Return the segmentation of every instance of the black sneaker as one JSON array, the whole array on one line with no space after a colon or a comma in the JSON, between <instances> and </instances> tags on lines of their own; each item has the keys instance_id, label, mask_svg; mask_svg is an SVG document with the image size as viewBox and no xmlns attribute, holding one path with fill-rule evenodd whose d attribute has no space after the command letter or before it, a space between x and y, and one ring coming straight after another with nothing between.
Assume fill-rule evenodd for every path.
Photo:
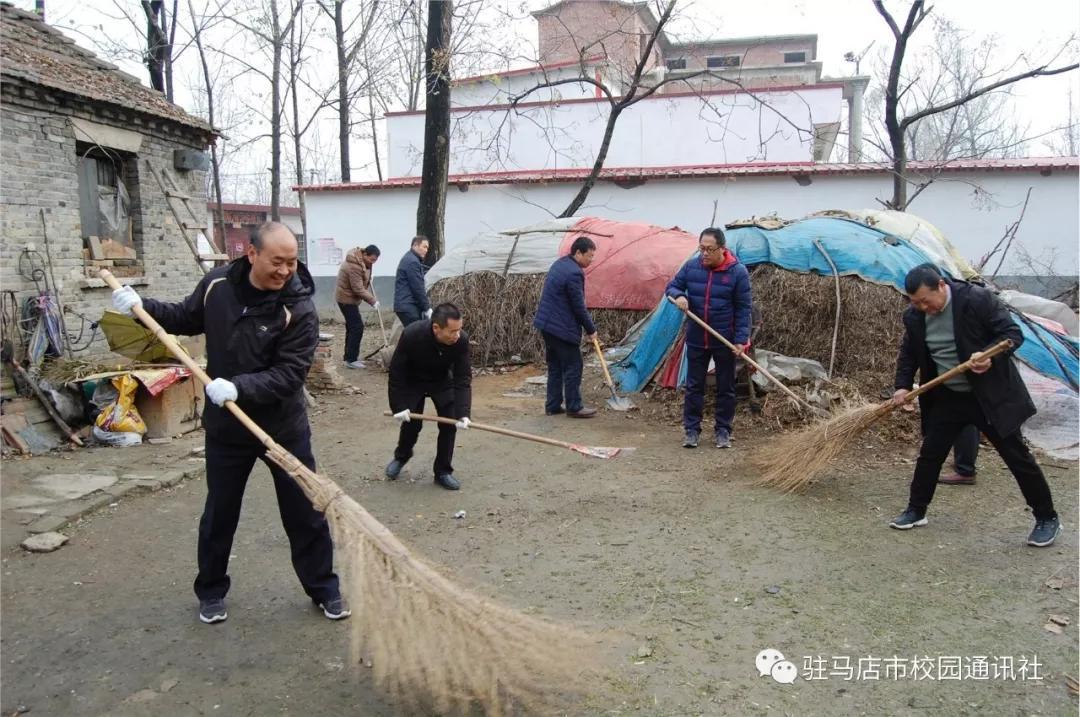
<instances>
[{"instance_id":1,"label":"black sneaker","mask_svg":"<svg viewBox=\"0 0 1080 717\"><path fill-rule=\"evenodd\" d=\"M448 490L459 490L460 484L458 480L450 473L444 473L435 476L435 483Z\"/></svg>"},{"instance_id":2,"label":"black sneaker","mask_svg":"<svg viewBox=\"0 0 1080 717\"><path fill-rule=\"evenodd\" d=\"M199 619L204 623L211 624L225 621L228 616L225 601L224 599L209 599L207 600L200 600Z\"/></svg>"},{"instance_id":3,"label":"black sneaker","mask_svg":"<svg viewBox=\"0 0 1080 717\"><path fill-rule=\"evenodd\" d=\"M892 528L900 530L906 530L927 525L928 521L925 516L925 512L921 512L914 509L909 508L889 524Z\"/></svg>"},{"instance_id":4,"label":"black sneaker","mask_svg":"<svg viewBox=\"0 0 1080 717\"><path fill-rule=\"evenodd\" d=\"M1047 547L1053 544L1061 530L1059 518L1055 516L1049 519L1037 520L1034 528L1027 539L1027 544L1031 546L1040 547Z\"/></svg>"},{"instance_id":5,"label":"black sneaker","mask_svg":"<svg viewBox=\"0 0 1080 717\"><path fill-rule=\"evenodd\" d=\"M731 448L731 439L727 430L723 429L717 429L715 436L715 445L717 449Z\"/></svg>"},{"instance_id":6,"label":"black sneaker","mask_svg":"<svg viewBox=\"0 0 1080 717\"><path fill-rule=\"evenodd\" d=\"M698 431L691 431L686 431L682 447L687 448L697 448L699 443L699 437L700 435Z\"/></svg>"},{"instance_id":7,"label":"black sneaker","mask_svg":"<svg viewBox=\"0 0 1080 717\"><path fill-rule=\"evenodd\" d=\"M385 474L388 479L395 480L399 475L406 461L401 461L395 458L385 467Z\"/></svg>"},{"instance_id":8,"label":"black sneaker","mask_svg":"<svg viewBox=\"0 0 1080 717\"><path fill-rule=\"evenodd\" d=\"M322 610L325 617L331 620L341 620L349 617L351 612L346 601L340 595L320 603L316 605Z\"/></svg>"}]
</instances>

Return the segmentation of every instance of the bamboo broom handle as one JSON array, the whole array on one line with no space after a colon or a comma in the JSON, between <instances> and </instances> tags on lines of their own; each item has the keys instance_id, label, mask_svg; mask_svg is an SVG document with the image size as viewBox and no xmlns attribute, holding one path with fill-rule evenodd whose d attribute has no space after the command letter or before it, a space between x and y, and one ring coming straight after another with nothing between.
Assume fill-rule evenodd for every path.
<instances>
[{"instance_id":1,"label":"bamboo broom handle","mask_svg":"<svg viewBox=\"0 0 1080 717\"><path fill-rule=\"evenodd\" d=\"M973 360L993 357L1013 347L1013 341L1005 339L983 352L976 352L966 361L956 366L937 377L921 385L907 394L904 399L905 402L910 402L920 395L942 384L946 381L971 369Z\"/></svg>"},{"instance_id":2,"label":"bamboo broom handle","mask_svg":"<svg viewBox=\"0 0 1080 717\"><path fill-rule=\"evenodd\" d=\"M470 429L477 429L502 435L569 449L574 449L574 444L559 440L490 425L470 421ZM456 425L457 420L450 418L410 412L410 418L436 422L448 425ZM394 413L388 410L383 412L384 416L392 417Z\"/></svg>"},{"instance_id":3,"label":"bamboo broom handle","mask_svg":"<svg viewBox=\"0 0 1080 717\"><path fill-rule=\"evenodd\" d=\"M208 375L150 315L141 305L137 305L132 309L135 315L169 350L197 378L205 385L209 384L212 380ZM230 411L268 450L278 448L276 442L264 431L233 401L226 401L224 407ZM102 269L98 274L112 290L116 290L123 287L108 270Z\"/></svg>"},{"instance_id":4,"label":"bamboo broom handle","mask_svg":"<svg viewBox=\"0 0 1080 717\"><path fill-rule=\"evenodd\" d=\"M737 355L741 355L744 360L777 386L800 405L812 413L819 413L816 409L801 398L775 377L710 326L704 320L688 310L679 309L687 316L693 320ZM677 306L674 299L670 296L664 297L672 304Z\"/></svg>"},{"instance_id":5,"label":"bamboo broom handle","mask_svg":"<svg viewBox=\"0 0 1080 717\"><path fill-rule=\"evenodd\" d=\"M614 390L614 384L608 368L606 360L605 360L598 340L594 334L592 341L600 361L608 386Z\"/></svg>"}]
</instances>

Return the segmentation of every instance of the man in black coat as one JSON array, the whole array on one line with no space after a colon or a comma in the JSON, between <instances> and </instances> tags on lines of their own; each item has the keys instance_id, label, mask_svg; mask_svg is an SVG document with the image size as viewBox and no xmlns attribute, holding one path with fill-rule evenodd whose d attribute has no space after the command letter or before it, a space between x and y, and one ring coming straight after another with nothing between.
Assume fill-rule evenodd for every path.
<instances>
[{"instance_id":1,"label":"man in black coat","mask_svg":"<svg viewBox=\"0 0 1080 717\"><path fill-rule=\"evenodd\" d=\"M433 468L436 483L449 490L458 490L461 486L453 474L452 459L457 428L469 429L471 405L471 370L468 335L463 331L461 313L453 304L445 303L434 308L431 318L411 323L402 333L390 364L388 390L390 408L401 425L393 460L385 467L386 476L392 480L397 478L402 468L411 458L423 424L422 420L410 418L412 413L423 413L425 398L431 398L439 416L457 419L456 425L438 424L437 450Z\"/></svg>"},{"instance_id":2,"label":"man in black coat","mask_svg":"<svg viewBox=\"0 0 1080 717\"><path fill-rule=\"evenodd\" d=\"M423 318L430 318L431 312L430 304L426 292L424 278L427 268L424 263L429 247L429 241L426 237L418 235L412 239L410 250L402 257L396 270L394 296L394 310L404 328Z\"/></svg>"},{"instance_id":3,"label":"man in black coat","mask_svg":"<svg viewBox=\"0 0 1080 717\"><path fill-rule=\"evenodd\" d=\"M916 464L907 510L890 523L891 527L904 530L927 525L926 511L932 499L942 466L957 436L967 425L975 425L989 440L1013 474L1028 505L1032 508L1036 523L1026 543L1039 548L1052 545L1061 528L1046 479L1020 434L1021 424L1037 412L1008 351L986 360L974 356L1007 338L1013 342L1013 351L1023 343L1022 332L1000 300L987 289L962 282L945 280L931 263L913 268L906 277L905 288L912 304L903 315L905 330L897 361L894 402L900 404L911 389L917 371L923 384L968 359L973 359L972 369L919 397L924 438Z\"/></svg>"},{"instance_id":4,"label":"man in black coat","mask_svg":"<svg viewBox=\"0 0 1080 717\"><path fill-rule=\"evenodd\" d=\"M207 498L198 533L198 574L193 585L200 604L200 620L209 624L227 619L225 598L230 586L229 559L246 483L257 458L268 465L273 478L281 519L290 543L293 566L306 593L329 619L342 619L351 614L340 593L338 577L333 570L333 546L325 516L316 511L295 480L265 456L266 450L224 406L232 400L279 444L315 471L303 387L318 341L318 318L311 298L315 287L307 268L297 260L297 238L282 223L266 222L253 231L246 256L209 272L186 299L176 304L141 298L128 286L114 292L113 302L117 310L130 315L138 303L168 332L183 335L206 334L207 372L214 380L205 388L208 399L204 413Z\"/></svg>"}]
</instances>

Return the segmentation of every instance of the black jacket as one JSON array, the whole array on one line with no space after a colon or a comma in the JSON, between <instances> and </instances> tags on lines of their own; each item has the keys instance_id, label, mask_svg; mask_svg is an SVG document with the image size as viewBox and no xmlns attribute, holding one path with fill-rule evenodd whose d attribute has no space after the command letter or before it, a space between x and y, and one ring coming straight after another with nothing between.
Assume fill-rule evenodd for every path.
<instances>
[{"instance_id":1,"label":"black jacket","mask_svg":"<svg viewBox=\"0 0 1080 717\"><path fill-rule=\"evenodd\" d=\"M412 323L403 330L392 358L389 373L388 391L390 408L394 413L413 408L423 397L453 393L454 415L458 418L469 417L471 409L471 365L469 353L469 340L466 332L462 331L459 340L453 345L440 344L434 337L431 320L420 320Z\"/></svg>"},{"instance_id":2,"label":"black jacket","mask_svg":"<svg viewBox=\"0 0 1080 717\"><path fill-rule=\"evenodd\" d=\"M993 357L991 368L983 374L966 373L976 398L988 422L1004 437L1015 433L1027 419L1036 413L1034 404L1010 356L1023 342L1022 332L1003 303L987 289L964 282L949 282L959 362L967 361L973 353L987 349L1004 339L1013 341L1013 349ZM922 384L937 376L937 369L926 343L925 314L909 306L903 316L905 330L898 356L895 383L897 389L911 389L918 370ZM925 429L925 417L934 400L936 388L919 397Z\"/></svg>"},{"instance_id":3,"label":"black jacket","mask_svg":"<svg viewBox=\"0 0 1080 717\"><path fill-rule=\"evenodd\" d=\"M237 386L239 407L276 440L284 440L309 429L302 389L318 342L318 320L312 299L314 284L305 266L300 264L290 281L282 290L266 294L254 305L244 306L243 296L250 295L249 280L250 264L245 256L225 266L213 269L199 283L192 294L180 303L167 303L144 298L144 307L168 332L183 335L206 334L207 372L211 378L226 378ZM221 440L241 443L254 440L243 426L226 410L206 400L203 420L206 431Z\"/></svg>"},{"instance_id":4,"label":"black jacket","mask_svg":"<svg viewBox=\"0 0 1080 717\"><path fill-rule=\"evenodd\" d=\"M428 310L430 306L425 287L424 278L427 269L419 256L411 248L401 259L397 268L395 277L394 300L394 312L400 312L421 314Z\"/></svg>"}]
</instances>

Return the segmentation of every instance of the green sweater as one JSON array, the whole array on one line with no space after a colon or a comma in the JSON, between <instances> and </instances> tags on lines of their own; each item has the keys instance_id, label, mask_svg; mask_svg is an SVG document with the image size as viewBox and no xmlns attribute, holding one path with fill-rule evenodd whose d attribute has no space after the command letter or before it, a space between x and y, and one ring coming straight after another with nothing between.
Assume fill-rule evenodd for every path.
<instances>
[{"instance_id":1,"label":"green sweater","mask_svg":"<svg viewBox=\"0 0 1080 717\"><path fill-rule=\"evenodd\" d=\"M952 298L950 293L949 299L940 313L935 315L929 313L925 314L926 334L926 341L930 354L938 369L938 376L959 365L958 353L955 339ZM969 392L973 389L965 374L961 374L946 381L944 385L954 391Z\"/></svg>"}]
</instances>

